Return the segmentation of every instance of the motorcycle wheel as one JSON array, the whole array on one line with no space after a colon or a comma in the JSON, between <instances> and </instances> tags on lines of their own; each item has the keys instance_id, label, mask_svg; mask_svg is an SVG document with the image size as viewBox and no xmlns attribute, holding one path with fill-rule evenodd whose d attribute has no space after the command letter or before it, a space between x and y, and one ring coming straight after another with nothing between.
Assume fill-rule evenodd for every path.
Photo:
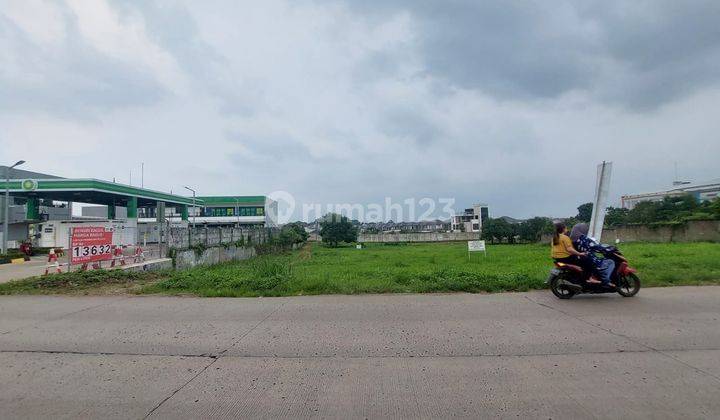
<instances>
[{"instance_id":1,"label":"motorcycle wheel","mask_svg":"<svg viewBox=\"0 0 720 420\"><path fill-rule=\"evenodd\" d=\"M551 290L555 296L561 299L569 299L573 297L576 292L572 290L568 289L568 288L561 284L562 279L560 277L556 277L551 280L550 285Z\"/></svg>"},{"instance_id":2,"label":"motorcycle wheel","mask_svg":"<svg viewBox=\"0 0 720 420\"><path fill-rule=\"evenodd\" d=\"M624 297L631 297L635 295L639 292L641 286L640 279L633 273L629 273L625 276L620 277L617 285L618 289L617 290L620 295Z\"/></svg>"}]
</instances>

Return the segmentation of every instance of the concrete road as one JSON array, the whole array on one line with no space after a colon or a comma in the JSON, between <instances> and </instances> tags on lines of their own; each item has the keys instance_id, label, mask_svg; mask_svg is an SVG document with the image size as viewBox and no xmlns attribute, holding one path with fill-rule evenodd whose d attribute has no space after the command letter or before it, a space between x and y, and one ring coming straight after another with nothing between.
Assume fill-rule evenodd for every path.
<instances>
[{"instance_id":1,"label":"concrete road","mask_svg":"<svg viewBox=\"0 0 720 420\"><path fill-rule=\"evenodd\" d=\"M30 261L18 264L0 264L0 283L27 278L44 274L47 264L47 256L33 256Z\"/></svg>"},{"instance_id":2,"label":"concrete road","mask_svg":"<svg viewBox=\"0 0 720 420\"><path fill-rule=\"evenodd\" d=\"M387 295L236 299L207 299L159 297L0 297L0 418L309 418L443 418L447 417L614 418L720 418L720 287L680 287L642 290L639 296L627 299L614 295L582 296L566 302L555 299L548 291L487 295Z\"/></svg>"}]
</instances>

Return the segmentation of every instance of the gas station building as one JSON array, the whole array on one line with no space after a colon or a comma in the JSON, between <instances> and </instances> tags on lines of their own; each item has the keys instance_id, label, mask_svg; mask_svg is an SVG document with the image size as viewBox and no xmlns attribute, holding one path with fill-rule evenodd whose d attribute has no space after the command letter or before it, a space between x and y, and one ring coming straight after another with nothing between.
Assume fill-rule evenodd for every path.
<instances>
[{"instance_id":1,"label":"gas station building","mask_svg":"<svg viewBox=\"0 0 720 420\"><path fill-rule=\"evenodd\" d=\"M148 213L145 209L153 208L159 222L165 214L165 209L170 208L185 222L189 217L189 207L193 205L201 206L203 202L199 199L195 199L148 189L95 179L69 179L41 173L12 169L9 175L9 183L4 179L0 180L1 190L9 189L10 199L8 208L9 218L9 229L8 240L12 242L27 240L30 235L30 226L53 220L79 222L86 218L72 216L73 203L104 205L107 213L103 219L110 221L116 220L117 209L121 207L126 209L126 226L137 230L138 212ZM0 221L3 220L5 206L3 193L0 203Z\"/></svg>"},{"instance_id":2,"label":"gas station building","mask_svg":"<svg viewBox=\"0 0 720 420\"><path fill-rule=\"evenodd\" d=\"M126 238L123 242L138 242L141 236L155 238L162 222L172 223L174 227L186 227L191 224L197 226L229 226L268 227L275 226L277 203L265 196L216 196L188 197L130 185L95 179L72 179L14 168L9 171L9 183L4 176L0 180L0 192L9 187L9 234L10 248L15 248L19 243L32 237L34 241L50 230L52 221L53 229L82 223L97 222L110 223L114 228L126 230ZM0 194L0 227L4 216L4 194ZM81 216L73 215L73 203L82 203ZM7 168L0 165L0 176L5 175ZM0 240L4 230L0 228Z\"/></svg>"}]
</instances>

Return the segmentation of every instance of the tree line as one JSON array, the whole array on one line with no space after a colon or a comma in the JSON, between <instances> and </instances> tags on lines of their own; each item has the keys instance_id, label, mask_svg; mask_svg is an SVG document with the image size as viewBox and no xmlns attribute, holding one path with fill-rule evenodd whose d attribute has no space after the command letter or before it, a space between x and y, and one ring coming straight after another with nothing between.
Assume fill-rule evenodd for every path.
<instances>
[{"instance_id":1,"label":"tree line","mask_svg":"<svg viewBox=\"0 0 720 420\"><path fill-rule=\"evenodd\" d=\"M605 218L604 227L615 227L624 225L643 224L681 223L690 220L720 220L720 197L712 201L699 202L690 194L679 196L667 196L663 200L654 202L648 201L639 203L632 209L608 207ZM482 238L491 242L505 242L510 243L539 241L544 234L549 234L553 232L553 222L550 218L540 217L535 217L519 223L510 223L503 218L489 219L483 223ZM584 203L577 208L578 212L575 216L563 220L569 229L579 222L589 223L592 215L593 203Z\"/></svg>"},{"instance_id":2,"label":"tree line","mask_svg":"<svg viewBox=\"0 0 720 420\"><path fill-rule=\"evenodd\" d=\"M689 220L720 220L720 197L712 201L699 202L690 194L679 196L669 196L658 202L640 202L631 210L622 208L608 207L605 219L605 228L631 224L679 223ZM553 220L546 217L535 217L518 223L512 223L503 218L489 218L483 222L481 238L492 243L505 242L509 243L532 242L539 242L543 235L553 233ZM341 243L351 243L357 241L358 230L347 217L329 212L320 221L322 241L329 246L337 246ZM592 215L593 203L585 203L578 206L576 215L563 220L569 229L579 222L589 223ZM300 224L286 226L282 235L291 242L301 242L308 239Z\"/></svg>"},{"instance_id":3,"label":"tree line","mask_svg":"<svg viewBox=\"0 0 720 420\"><path fill-rule=\"evenodd\" d=\"M710 201L698 202L690 193L678 196L666 196L663 200L654 202L648 201L640 202L632 209L608 207L604 225L610 227L637 224L649 224L680 223L691 220L720 220L720 197Z\"/></svg>"}]
</instances>

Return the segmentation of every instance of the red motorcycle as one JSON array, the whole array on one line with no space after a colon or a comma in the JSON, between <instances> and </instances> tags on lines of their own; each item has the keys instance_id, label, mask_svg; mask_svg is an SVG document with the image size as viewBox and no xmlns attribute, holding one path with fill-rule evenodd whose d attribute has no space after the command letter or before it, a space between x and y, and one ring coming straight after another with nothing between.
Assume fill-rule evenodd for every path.
<instances>
[{"instance_id":1,"label":"red motorcycle","mask_svg":"<svg viewBox=\"0 0 720 420\"><path fill-rule=\"evenodd\" d=\"M587 282L591 274L577 265L556 262L546 282L555 296L561 299L569 299L577 294L586 293L617 293L624 297L632 297L639 292L641 285L640 279L637 275L637 270L629 266L627 260L615 246L603 246L602 256L615 261L615 267L611 276L611 283L615 283L615 287Z\"/></svg>"}]
</instances>

